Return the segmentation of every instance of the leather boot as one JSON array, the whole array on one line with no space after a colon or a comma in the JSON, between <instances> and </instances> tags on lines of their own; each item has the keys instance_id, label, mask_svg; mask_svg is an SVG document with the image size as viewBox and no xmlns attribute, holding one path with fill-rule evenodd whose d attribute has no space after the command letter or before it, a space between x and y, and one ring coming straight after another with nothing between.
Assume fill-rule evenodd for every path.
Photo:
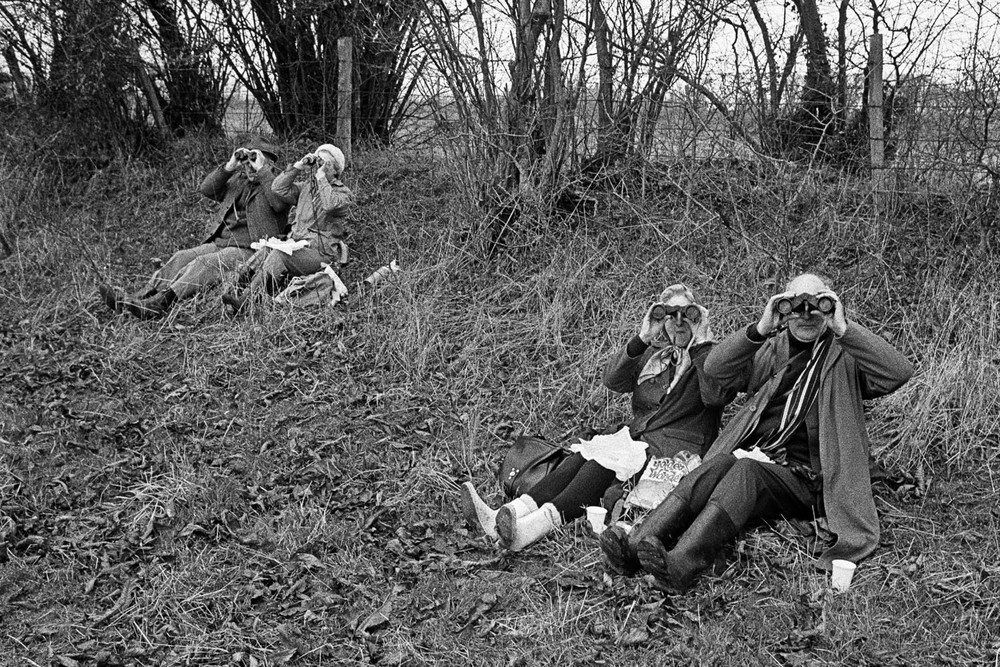
<instances>
[{"instance_id":1,"label":"leather boot","mask_svg":"<svg viewBox=\"0 0 1000 667\"><path fill-rule=\"evenodd\" d=\"M134 316L140 319L156 319L164 317L167 313L172 305L177 299L177 294L169 288L164 291L146 299L135 301L125 301L124 305L126 310Z\"/></svg>"},{"instance_id":2,"label":"leather boot","mask_svg":"<svg viewBox=\"0 0 1000 667\"><path fill-rule=\"evenodd\" d=\"M99 293L103 301L107 307L117 313L122 313L124 305L127 299L125 295L121 290L102 283L98 288Z\"/></svg>"},{"instance_id":3,"label":"leather boot","mask_svg":"<svg viewBox=\"0 0 1000 667\"><path fill-rule=\"evenodd\" d=\"M688 590L702 571L712 565L716 556L724 546L736 537L738 529L726 511L710 501L681 536L674 547L668 551L661 540L651 537L643 538L638 547L638 557L643 569L655 576L657 588L673 593L682 593Z\"/></svg>"},{"instance_id":4,"label":"leather boot","mask_svg":"<svg viewBox=\"0 0 1000 667\"><path fill-rule=\"evenodd\" d=\"M243 310L247 303L246 291L240 294L233 292L226 292L221 298L224 304L228 306L232 309L234 315L239 313Z\"/></svg>"},{"instance_id":5,"label":"leather boot","mask_svg":"<svg viewBox=\"0 0 1000 667\"><path fill-rule=\"evenodd\" d=\"M512 526L512 533L509 540L504 539L504 535L501 531L501 545L513 552L519 551L536 542L563 524L559 511L550 503L545 503L538 509L515 520Z\"/></svg>"},{"instance_id":6,"label":"leather boot","mask_svg":"<svg viewBox=\"0 0 1000 667\"><path fill-rule=\"evenodd\" d=\"M484 534L495 539L499 537L496 528L496 517L500 510L493 510L483 501L476 491L474 486L470 481L462 484L462 496L463 514L469 527L479 527ZM518 508L523 508L523 512L527 514L528 506L522 503L518 503Z\"/></svg>"},{"instance_id":7,"label":"leather boot","mask_svg":"<svg viewBox=\"0 0 1000 667\"><path fill-rule=\"evenodd\" d=\"M526 494L522 495L510 502L500 507L495 517L495 530L501 542L513 542L517 521L521 518L540 509L532 497Z\"/></svg>"},{"instance_id":8,"label":"leather boot","mask_svg":"<svg viewBox=\"0 0 1000 667\"><path fill-rule=\"evenodd\" d=\"M640 563L637 554L638 545L643 540L650 537L658 538L667 548L693 519L692 512L687 501L671 493L637 525L630 532L617 525L605 531L601 536L601 547L611 568L627 576L635 575L640 570Z\"/></svg>"}]
</instances>

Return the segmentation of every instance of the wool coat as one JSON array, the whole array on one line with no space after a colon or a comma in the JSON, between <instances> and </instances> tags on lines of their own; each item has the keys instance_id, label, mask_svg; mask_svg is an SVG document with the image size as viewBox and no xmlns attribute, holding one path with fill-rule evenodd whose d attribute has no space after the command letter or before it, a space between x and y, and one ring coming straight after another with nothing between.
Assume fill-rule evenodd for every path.
<instances>
[{"instance_id":1,"label":"wool coat","mask_svg":"<svg viewBox=\"0 0 1000 667\"><path fill-rule=\"evenodd\" d=\"M704 343L690 348L691 364L672 391L666 393L674 374L665 372L640 384L638 378L647 361L658 349L649 347L637 357L629 357L627 345L606 363L603 379L605 386L613 391L632 394L633 419L629 426L631 437L649 444L648 456L671 457L685 450L702 457L718 433L723 407L735 396L735 392L723 388L711 378L705 376L704 367L713 343Z\"/></svg>"},{"instance_id":2,"label":"wool coat","mask_svg":"<svg viewBox=\"0 0 1000 667\"><path fill-rule=\"evenodd\" d=\"M300 174L300 170L290 165L286 170L276 177L271 186L273 193L289 205L295 205L295 215L291 230L291 238L309 240L311 248L325 257L333 257L339 249L339 243L346 234L346 220L354 201L354 193L338 178L312 177L302 181L296 181Z\"/></svg>"},{"instance_id":3,"label":"wool coat","mask_svg":"<svg viewBox=\"0 0 1000 667\"><path fill-rule=\"evenodd\" d=\"M288 217L289 204L272 191L272 183L275 178L275 172L272 166L266 166L257 172L257 182L252 183L239 171L229 172L222 165L207 175L199 187L199 193L214 201L220 202L219 212L206 223L205 232L207 236L204 242L209 243L217 238L224 227L226 215L240 197L247 192L246 209L247 221L250 237L253 241L275 237L283 238L288 232Z\"/></svg>"},{"instance_id":4,"label":"wool coat","mask_svg":"<svg viewBox=\"0 0 1000 667\"><path fill-rule=\"evenodd\" d=\"M870 446L864 419L863 400L887 395L902 386L913 374L913 364L886 341L856 322L849 322L843 337L834 338L822 368L817 399L805 421L811 436L818 437L823 499L829 528L836 540L821 555L819 565L828 569L833 559L860 560L874 551L879 541L880 530L871 488L869 469ZM740 330L720 342L710 353L705 363L705 372L725 388L750 394L748 401L726 426L706 455L707 460L719 455L731 453L754 426L779 385L788 362L789 346L787 330L761 344L750 340L745 330Z\"/></svg>"}]
</instances>

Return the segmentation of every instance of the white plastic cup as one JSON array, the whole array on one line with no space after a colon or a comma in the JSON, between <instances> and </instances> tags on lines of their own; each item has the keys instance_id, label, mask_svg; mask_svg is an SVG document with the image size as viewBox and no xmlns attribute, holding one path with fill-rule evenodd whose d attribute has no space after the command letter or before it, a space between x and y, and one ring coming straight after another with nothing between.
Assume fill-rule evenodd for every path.
<instances>
[{"instance_id":1,"label":"white plastic cup","mask_svg":"<svg viewBox=\"0 0 1000 667\"><path fill-rule=\"evenodd\" d=\"M586 515L591 527L595 534L601 534L605 529L605 522L607 514L607 510L605 508L597 506L590 506L586 508Z\"/></svg>"},{"instance_id":2,"label":"white plastic cup","mask_svg":"<svg viewBox=\"0 0 1000 667\"><path fill-rule=\"evenodd\" d=\"M854 573L856 569L856 564L848 560L834 559L832 563L831 586L838 592L843 592L848 590L851 584Z\"/></svg>"}]
</instances>

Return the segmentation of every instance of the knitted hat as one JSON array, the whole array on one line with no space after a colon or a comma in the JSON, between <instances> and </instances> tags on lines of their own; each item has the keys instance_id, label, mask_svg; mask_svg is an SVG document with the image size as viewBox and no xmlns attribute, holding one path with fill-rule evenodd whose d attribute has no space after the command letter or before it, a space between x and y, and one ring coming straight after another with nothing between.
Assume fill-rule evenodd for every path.
<instances>
[{"instance_id":1,"label":"knitted hat","mask_svg":"<svg viewBox=\"0 0 1000 667\"><path fill-rule=\"evenodd\" d=\"M331 144L323 144L316 149L315 153L326 153L330 159L326 160L327 164L335 173L338 177L343 172L346 166L346 160L342 151L337 147Z\"/></svg>"}]
</instances>

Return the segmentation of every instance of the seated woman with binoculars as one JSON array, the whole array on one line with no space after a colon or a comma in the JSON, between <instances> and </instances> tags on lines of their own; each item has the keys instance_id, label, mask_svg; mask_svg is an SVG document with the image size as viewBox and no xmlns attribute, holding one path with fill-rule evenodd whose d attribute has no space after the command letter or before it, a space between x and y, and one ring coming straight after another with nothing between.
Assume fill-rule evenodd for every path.
<instances>
[{"instance_id":1,"label":"seated woman with binoculars","mask_svg":"<svg viewBox=\"0 0 1000 667\"><path fill-rule=\"evenodd\" d=\"M286 204L295 205L295 213L289 240L296 243L289 252L264 246L248 264L247 273L241 277L244 282L252 274L248 288L239 293L228 293L221 298L237 312L243 308L251 295L277 292L285 277L308 275L321 271L324 264L334 266L346 261L346 219L354 201L354 194L340 179L345 167L345 156L338 147L324 143L313 152L305 155L274 179L271 190Z\"/></svg>"},{"instance_id":2,"label":"seated woman with binoculars","mask_svg":"<svg viewBox=\"0 0 1000 667\"><path fill-rule=\"evenodd\" d=\"M646 443L646 456L670 457L686 451L700 456L717 435L722 409L734 394L720 390L703 373L704 362L712 346L709 314L685 285L677 284L666 288L646 312L638 332L605 366L603 382L610 390L632 394L633 419L629 425L631 439ZM470 481L463 486L464 513L469 524L480 526L486 534L499 539L502 547L517 551L537 541L561 525L583 516L587 506L596 505L617 479L623 481L641 473L643 461L630 471L615 470L615 451L596 451L593 446L571 455L530 490L494 511L480 498Z\"/></svg>"}]
</instances>

